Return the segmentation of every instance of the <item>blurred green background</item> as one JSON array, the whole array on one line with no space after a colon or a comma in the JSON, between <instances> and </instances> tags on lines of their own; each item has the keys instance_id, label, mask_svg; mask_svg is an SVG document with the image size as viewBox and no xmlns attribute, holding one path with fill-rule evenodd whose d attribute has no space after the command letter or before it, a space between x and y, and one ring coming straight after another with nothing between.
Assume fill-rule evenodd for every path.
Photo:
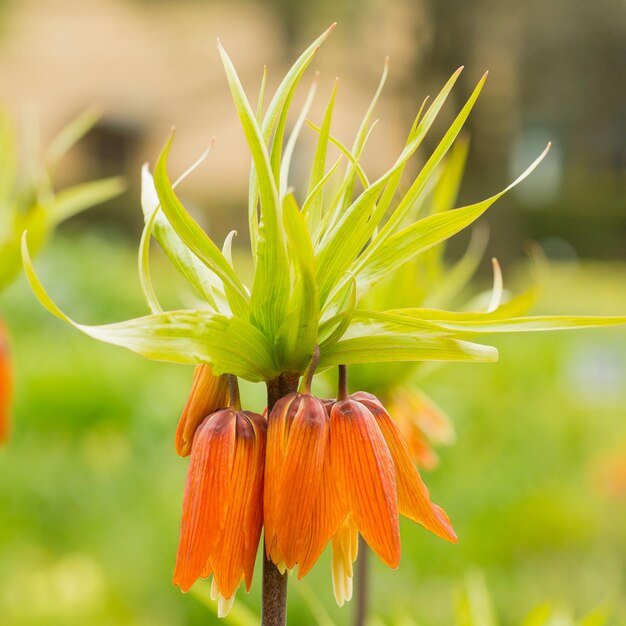
<instances>
[{"instance_id":1,"label":"blurred green background","mask_svg":"<svg viewBox=\"0 0 626 626\"><path fill-rule=\"evenodd\" d=\"M321 103L338 73L341 77L335 131L341 140L350 139L377 81L385 54L391 54L391 74L365 166L375 174L392 160L423 96L436 90L460 63L467 65L457 105L487 67L490 80L469 125L473 145L461 201L472 201L503 187L551 138L556 144L551 156L516 195L509 196L487 216L492 235L489 252L501 258L508 283L528 237L540 240L553 262L539 310L549 313L623 314L626 310L626 239L625 106L626 19L623 1L507 1L411 0L226 2L137 0L4 0L0 5L0 81L3 99L18 118L36 111L43 144L66 121L93 101L105 107L104 120L65 163L59 183L123 173L132 188L122 198L70 221L35 263L44 283L73 318L90 323L114 321L146 312L135 271L140 218L139 164L154 159L172 123L179 127L172 164L181 172L216 134L214 155L184 186L183 197L218 241L235 226L244 245L248 158L213 44L220 34L249 89L256 89L265 62L274 86L297 50L335 18L341 24L319 57ZM403 560L397 572L373 563L372 609L386 624L450 625L468 572L483 571L502 625L519 625L531 609L545 600L579 617L601 606L611 614L610 624L626 624L626 330L611 329L493 340L502 352L498 365L449 365L431 371L419 383L452 417L459 435L456 445L440 450L441 467L426 477L435 501L444 506L454 521L461 543L451 547L411 524L403 525ZM12 441L0 454L0 625L5 626L168 626L218 623L198 596L182 594L170 584L187 461L175 456L172 436L191 382L192 368L154 363L86 338L44 312L21 279L0 296L0 312L11 333L17 383ZM337 624L351 624L353 607L335 608L327 554L303 583L290 582L290 624L315 624L309 597L315 595ZM180 281L157 254L153 273L165 304L179 301ZM262 388L245 387L249 407L262 409ZM240 597L255 611L259 604L259 575L251 595ZM302 168L314 135L303 140Z\"/></svg>"}]
</instances>

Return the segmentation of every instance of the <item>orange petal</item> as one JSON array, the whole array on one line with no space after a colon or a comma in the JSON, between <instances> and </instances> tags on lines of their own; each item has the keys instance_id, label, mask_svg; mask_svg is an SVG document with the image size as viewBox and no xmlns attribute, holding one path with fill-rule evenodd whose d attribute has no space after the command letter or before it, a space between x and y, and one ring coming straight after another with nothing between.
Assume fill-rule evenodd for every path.
<instances>
[{"instance_id":1,"label":"orange petal","mask_svg":"<svg viewBox=\"0 0 626 626\"><path fill-rule=\"evenodd\" d=\"M266 554L276 565L282 562L283 558L278 549L277 540L277 530L278 510L280 502L280 482L286 447L288 432L288 426L287 413L296 394L292 393L280 399L273 408L270 419L268 419L267 444L265 467L264 496L264 526Z\"/></svg>"},{"instance_id":2,"label":"orange petal","mask_svg":"<svg viewBox=\"0 0 626 626\"><path fill-rule=\"evenodd\" d=\"M192 449L185 490L179 543L173 582L185 592L206 570L206 565L217 544L227 511L231 475L235 445L236 423L236 411L226 409L208 416L197 431Z\"/></svg>"},{"instance_id":3,"label":"orange petal","mask_svg":"<svg viewBox=\"0 0 626 626\"><path fill-rule=\"evenodd\" d=\"M309 541L304 559L298 562L298 579L303 578L317 561L329 541L337 532L348 513L348 505L342 497L337 486L331 463L331 452L330 445L326 445L324 461L322 468L322 474L316 501L311 514L308 536Z\"/></svg>"},{"instance_id":4,"label":"orange petal","mask_svg":"<svg viewBox=\"0 0 626 626\"><path fill-rule=\"evenodd\" d=\"M245 547L244 570L247 591L249 591L252 580L253 573L263 521L264 469L266 454L267 420L260 415L246 411L245 413L253 427L255 436L253 470L250 480L249 496L246 506L246 514L244 522L244 535Z\"/></svg>"},{"instance_id":5,"label":"orange petal","mask_svg":"<svg viewBox=\"0 0 626 626\"><path fill-rule=\"evenodd\" d=\"M320 401L308 394L299 394L292 402L287 414L288 426L288 436L283 458L280 475L276 524L277 546L287 567L291 568L304 559L311 541L311 520L318 497L322 475L322 470L329 433L329 420L326 410ZM325 539L324 546L330 538L330 533Z\"/></svg>"},{"instance_id":6,"label":"orange petal","mask_svg":"<svg viewBox=\"0 0 626 626\"><path fill-rule=\"evenodd\" d=\"M177 453L181 456L186 456L190 454L194 435L198 427L205 417L219 409L228 406L228 380L226 376L215 376L212 371L211 366L207 364L199 364L195 369L192 387L179 422L176 433L175 444Z\"/></svg>"},{"instance_id":7,"label":"orange petal","mask_svg":"<svg viewBox=\"0 0 626 626\"><path fill-rule=\"evenodd\" d=\"M340 492L347 502L355 524L365 540L387 565L396 568L400 559L400 546L395 471L391 455L384 438L371 412L362 404L351 398L334 404L330 416L330 438L332 466Z\"/></svg>"},{"instance_id":8,"label":"orange petal","mask_svg":"<svg viewBox=\"0 0 626 626\"><path fill-rule=\"evenodd\" d=\"M432 532L445 539L454 542L458 541L447 514L440 507L432 503L427 489L410 457L407 445L400 430L378 399L371 394L360 392L351 396L367 407L373 415L385 439L392 457L396 472L399 513L417 522Z\"/></svg>"},{"instance_id":9,"label":"orange petal","mask_svg":"<svg viewBox=\"0 0 626 626\"><path fill-rule=\"evenodd\" d=\"M0 321L0 445L8 439L10 430L10 412L12 392L12 371L8 340L2 323Z\"/></svg>"},{"instance_id":10,"label":"orange petal","mask_svg":"<svg viewBox=\"0 0 626 626\"><path fill-rule=\"evenodd\" d=\"M262 503L265 442L265 421L261 416L248 412L238 412L236 420L236 432L232 467L230 476L227 511L223 523L222 532L209 560L217 587L221 595L227 599L231 598L245 575L248 590L250 586L262 523Z\"/></svg>"}]
</instances>

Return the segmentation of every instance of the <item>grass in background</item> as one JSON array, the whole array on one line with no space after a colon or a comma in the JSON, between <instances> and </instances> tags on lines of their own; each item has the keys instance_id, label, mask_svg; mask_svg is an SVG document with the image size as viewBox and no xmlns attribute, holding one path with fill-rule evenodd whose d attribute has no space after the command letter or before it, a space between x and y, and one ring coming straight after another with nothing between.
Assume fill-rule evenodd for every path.
<instances>
[{"instance_id":1,"label":"grass in background","mask_svg":"<svg viewBox=\"0 0 626 626\"><path fill-rule=\"evenodd\" d=\"M502 360L497 365L447 365L431 371L420 384L453 417L459 436L455 446L441 451L441 468L426 478L434 497L450 513L461 541L458 546L447 545L407 524L403 529L403 560L396 573L375 562L374 610L386 624L399 623L408 615L420 626L449 626L467 571L483 570L503 626L519 624L532 607L545 600L561 603L581 615L604 603L614 612L614 624L626 624L626 385L626 333L619 329L497 338ZM184 596L171 585L186 462L172 454L175 426L191 383L192 367L154 363L84 337L43 311L22 279L1 297L0 306L12 334L17 378L14 437L0 453L0 613L2 626L169 626L210 624L213 619L192 595ZM95 324L145 313L136 275L134 253L117 243L94 238L58 239L40 259L41 277L61 306L78 319ZM541 312L620 313L626 309L626 295L609 286L623 283L624 267L553 268ZM315 590L337 624L351 624L352 610L334 607L326 556L307 578L305 592ZM296 582L291 581L290 623L315 624ZM157 287L165 303L182 285L164 263L154 274L165 277ZM244 387L251 408L262 408L262 387ZM259 593L240 596L257 612Z\"/></svg>"}]
</instances>

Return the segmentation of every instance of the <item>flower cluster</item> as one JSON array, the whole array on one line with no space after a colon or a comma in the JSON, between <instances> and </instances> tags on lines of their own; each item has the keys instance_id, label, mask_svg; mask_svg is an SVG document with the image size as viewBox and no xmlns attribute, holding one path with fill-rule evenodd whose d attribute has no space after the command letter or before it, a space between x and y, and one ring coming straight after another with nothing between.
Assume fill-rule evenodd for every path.
<instances>
[{"instance_id":1,"label":"flower cluster","mask_svg":"<svg viewBox=\"0 0 626 626\"><path fill-rule=\"evenodd\" d=\"M448 310L449 296L466 283L481 255L472 250L435 286L418 277L433 274L446 241L479 219L499 199L528 176L546 155L549 146L510 186L481 201L456 208L456 189L465 153L453 149L486 81L485 73L417 173L407 165L424 142L460 75L459 67L428 106L423 102L398 156L377 179L370 180L359 162L374 126L373 113L387 74L387 68L349 148L331 130L337 86L333 88L321 124L307 124L318 136L307 188L296 197L291 180L291 161L319 82L317 74L289 134L290 106L298 85L320 46L333 30L332 25L301 54L266 103L264 74L257 103L253 107L223 46L218 46L231 94L251 155L248 213L250 249L250 273L236 271L232 251L233 230L220 248L185 209L175 189L191 168L172 185L167 162L174 136L165 144L152 173L143 167L141 202L145 225L139 249L140 280L150 312L142 317L109 324L87 325L72 320L55 303L37 278L24 234L21 255L33 291L49 312L95 339L127 348L147 358L197 365L193 388L178 429L175 446L181 455L191 454L175 580L185 590L199 577L212 574L220 613L225 613L241 580L250 583L255 553L264 524L267 557L284 570L297 566L300 577L308 571L329 541L333 548L333 582L339 603L350 597L352 568L359 533L385 563L396 566L400 556L398 516L403 514L448 540L456 539L445 513L433 504L410 458L409 445L378 398L362 392L348 396L344 375L335 401L321 401L310 394L310 373L300 394L295 385L279 397L268 399L269 417L240 410L236 378L269 385L287 376L293 379L307 372L384 363L385 387L359 383L389 404L391 384L406 383L407 362L492 362L498 359L498 349L475 341L478 335L588 328L626 323L626 317L550 316L525 317L530 294L508 297L496 263L490 297L466 303L460 311ZM193 308L165 310L160 303L149 272L149 249L153 237L198 297ZM413 278L402 274L417 258L430 259ZM384 284L396 297L372 298L373 289ZM272 608L283 616L270 623L284 623L284 595ZM334 149L339 157L328 167Z\"/></svg>"},{"instance_id":2,"label":"flower cluster","mask_svg":"<svg viewBox=\"0 0 626 626\"><path fill-rule=\"evenodd\" d=\"M304 391L288 393L274 404L267 418L241 409L234 377L230 377L231 391L228 408L219 408L224 400L225 377L215 377L208 366L197 367L193 385L177 431L176 445L180 454L191 452L174 580L185 592L200 577L213 576L213 595L219 599L218 614L225 615L233 603L234 593L243 579L249 591L261 529L264 525L266 554L283 573L297 566L299 579L308 573L330 541L332 546L332 578L336 600L340 606L352 596L353 563L357 556L358 534L388 566L396 568L400 560L399 514L404 515L442 538L456 543L456 536L446 513L431 501L429 493L410 457L408 446L397 424L374 395L363 392L347 395L345 367L340 368L340 385L337 400L321 400L309 392L314 362L303 382Z\"/></svg>"}]
</instances>

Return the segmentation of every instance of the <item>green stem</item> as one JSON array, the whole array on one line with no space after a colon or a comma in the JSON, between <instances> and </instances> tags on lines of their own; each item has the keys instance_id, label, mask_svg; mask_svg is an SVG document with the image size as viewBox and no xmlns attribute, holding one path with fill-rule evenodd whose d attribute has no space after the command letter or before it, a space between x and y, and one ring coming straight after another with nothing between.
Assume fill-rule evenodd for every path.
<instances>
[{"instance_id":1,"label":"green stem","mask_svg":"<svg viewBox=\"0 0 626 626\"><path fill-rule=\"evenodd\" d=\"M346 365L338 365L338 389L337 400L340 401L346 400L348 397L347 369Z\"/></svg>"},{"instance_id":2,"label":"green stem","mask_svg":"<svg viewBox=\"0 0 626 626\"><path fill-rule=\"evenodd\" d=\"M285 626L286 622L287 594L287 587L288 577L287 573L281 574L276 566L267 556L266 545L264 551L263 572L261 626ZM298 388L299 375L285 373L267 383L268 403L267 402L268 420L271 419L271 412L276 402L289 393L296 392Z\"/></svg>"},{"instance_id":3,"label":"green stem","mask_svg":"<svg viewBox=\"0 0 626 626\"><path fill-rule=\"evenodd\" d=\"M320 359L320 351L319 346L316 345L310 362L302 378L301 388L304 393L311 394L312 381L318 364Z\"/></svg>"}]
</instances>

